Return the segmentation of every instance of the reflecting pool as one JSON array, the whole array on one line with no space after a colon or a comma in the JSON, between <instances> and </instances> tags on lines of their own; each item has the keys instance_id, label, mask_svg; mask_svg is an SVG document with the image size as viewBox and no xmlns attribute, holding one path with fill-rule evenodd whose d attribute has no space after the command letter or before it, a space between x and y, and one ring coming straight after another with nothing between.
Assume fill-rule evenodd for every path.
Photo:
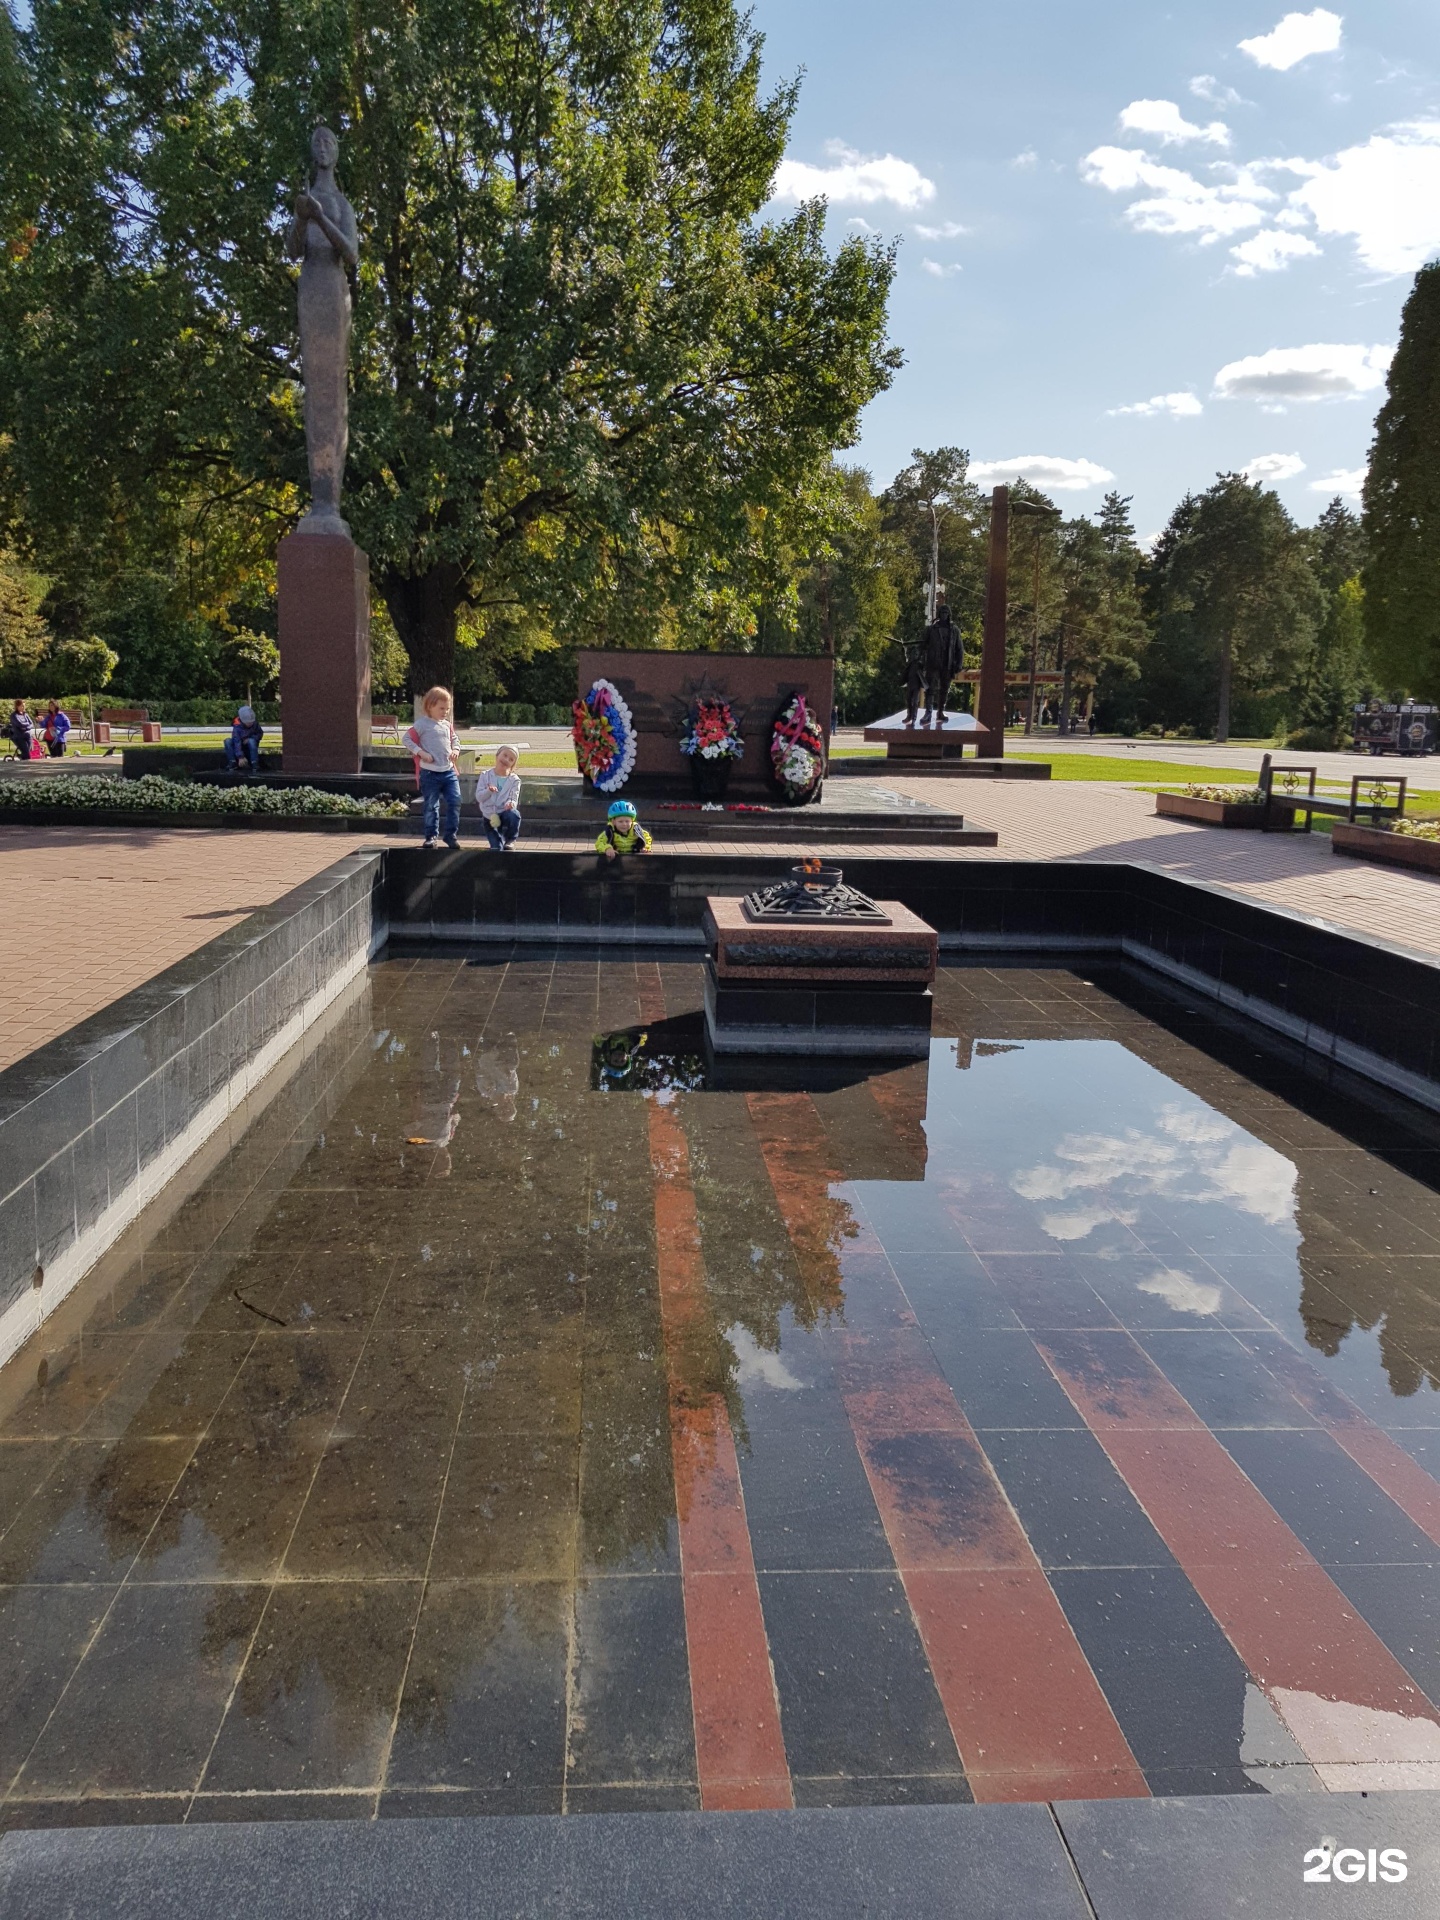
<instances>
[{"instance_id":1,"label":"reflecting pool","mask_svg":"<svg viewBox=\"0 0 1440 1920\"><path fill-rule=\"evenodd\" d=\"M930 1059L897 1067L704 1062L697 965L608 954L392 954L233 1141L155 1207L0 1377L0 1781L7 1824L776 1806L1440 1786L1440 1144L1410 1117L1346 1100L1131 982L1058 971L942 969Z\"/></svg>"}]
</instances>

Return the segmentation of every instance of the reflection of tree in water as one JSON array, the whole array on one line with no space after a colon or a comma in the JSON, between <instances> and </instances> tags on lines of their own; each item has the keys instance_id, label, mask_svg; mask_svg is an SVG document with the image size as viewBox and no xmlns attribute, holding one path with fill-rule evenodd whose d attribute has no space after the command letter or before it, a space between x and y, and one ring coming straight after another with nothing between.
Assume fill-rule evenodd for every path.
<instances>
[{"instance_id":1,"label":"reflection of tree in water","mask_svg":"<svg viewBox=\"0 0 1440 1920\"><path fill-rule=\"evenodd\" d=\"M1299 1308L1308 1345L1333 1359L1352 1330L1378 1331L1378 1355L1392 1390L1399 1397L1411 1397L1425 1385L1440 1391L1440 1301L1386 1269L1378 1256L1337 1271L1332 1258L1310 1254L1302 1247L1299 1259L1301 1280Z\"/></svg>"}]
</instances>

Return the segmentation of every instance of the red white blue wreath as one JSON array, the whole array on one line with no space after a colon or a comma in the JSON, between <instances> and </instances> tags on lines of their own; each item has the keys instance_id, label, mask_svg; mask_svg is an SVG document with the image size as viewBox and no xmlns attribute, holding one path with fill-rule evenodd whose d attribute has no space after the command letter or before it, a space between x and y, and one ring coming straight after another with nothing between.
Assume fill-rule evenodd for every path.
<instances>
[{"instance_id":1,"label":"red white blue wreath","mask_svg":"<svg viewBox=\"0 0 1440 1920\"><path fill-rule=\"evenodd\" d=\"M812 798L822 782L825 770L824 744L819 728L810 714L804 696L798 693L792 697L775 722L771 732L770 755L775 779L787 804L802 804Z\"/></svg>"},{"instance_id":2,"label":"red white blue wreath","mask_svg":"<svg viewBox=\"0 0 1440 1920\"><path fill-rule=\"evenodd\" d=\"M636 736L630 709L616 687L609 680L599 678L583 697L572 704L572 738L575 745L578 769L598 792L613 793L623 786L632 771L636 755Z\"/></svg>"}]
</instances>

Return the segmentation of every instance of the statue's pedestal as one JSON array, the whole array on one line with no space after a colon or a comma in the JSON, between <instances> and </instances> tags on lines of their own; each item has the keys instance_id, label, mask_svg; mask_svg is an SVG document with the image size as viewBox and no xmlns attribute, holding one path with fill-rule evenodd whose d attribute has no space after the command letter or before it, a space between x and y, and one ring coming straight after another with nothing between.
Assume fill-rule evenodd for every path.
<instances>
[{"instance_id":1,"label":"statue's pedestal","mask_svg":"<svg viewBox=\"0 0 1440 1920\"><path fill-rule=\"evenodd\" d=\"M290 534L278 549L278 633L280 661L284 773L359 773L371 732L368 556L344 534Z\"/></svg>"}]
</instances>

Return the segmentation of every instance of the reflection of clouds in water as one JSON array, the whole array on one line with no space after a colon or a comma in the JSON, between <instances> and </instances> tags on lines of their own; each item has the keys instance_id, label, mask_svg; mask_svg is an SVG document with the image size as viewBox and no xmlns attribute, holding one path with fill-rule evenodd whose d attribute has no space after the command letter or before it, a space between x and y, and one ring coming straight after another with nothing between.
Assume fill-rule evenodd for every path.
<instances>
[{"instance_id":1,"label":"reflection of clouds in water","mask_svg":"<svg viewBox=\"0 0 1440 1920\"><path fill-rule=\"evenodd\" d=\"M474 1071L474 1085L478 1097L490 1110L493 1117L508 1123L515 1119L517 1110L519 1049L516 1036L511 1032L491 1042L483 1041L477 1046Z\"/></svg>"},{"instance_id":2,"label":"reflection of clouds in water","mask_svg":"<svg viewBox=\"0 0 1440 1920\"><path fill-rule=\"evenodd\" d=\"M1222 1298L1221 1289L1217 1286L1198 1281L1177 1269L1162 1269L1138 1283L1138 1291L1160 1299L1176 1311L1206 1316L1218 1313Z\"/></svg>"},{"instance_id":3,"label":"reflection of clouds in water","mask_svg":"<svg viewBox=\"0 0 1440 1920\"><path fill-rule=\"evenodd\" d=\"M1129 1226L1134 1224L1139 1217L1135 1210L1123 1210L1102 1206L1090 1206L1074 1209L1065 1213L1048 1214L1041 1217L1041 1226L1050 1237L1063 1242L1085 1239L1095 1227L1113 1223Z\"/></svg>"},{"instance_id":4,"label":"reflection of clouds in water","mask_svg":"<svg viewBox=\"0 0 1440 1920\"><path fill-rule=\"evenodd\" d=\"M757 1385L784 1390L800 1390L805 1384L790 1371L778 1353L761 1348L746 1328L737 1322L725 1331L736 1358L736 1381L739 1386Z\"/></svg>"},{"instance_id":5,"label":"reflection of clouds in water","mask_svg":"<svg viewBox=\"0 0 1440 1920\"><path fill-rule=\"evenodd\" d=\"M1214 1111L1172 1103L1160 1108L1152 1134L1128 1127L1123 1134L1069 1134L1056 1145L1053 1159L1019 1171L1011 1180L1014 1191L1032 1201L1059 1201L1100 1192L1117 1199L1153 1197L1173 1202L1226 1203L1271 1225L1288 1224L1294 1217L1296 1169L1290 1161ZM1063 1229L1053 1237L1078 1240L1103 1220L1125 1217L1116 1206L1100 1209L1094 1205L1053 1216ZM1096 1216L1081 1230L1082 1223L1090 1213Z\"/></svg>"}]
</instances>

